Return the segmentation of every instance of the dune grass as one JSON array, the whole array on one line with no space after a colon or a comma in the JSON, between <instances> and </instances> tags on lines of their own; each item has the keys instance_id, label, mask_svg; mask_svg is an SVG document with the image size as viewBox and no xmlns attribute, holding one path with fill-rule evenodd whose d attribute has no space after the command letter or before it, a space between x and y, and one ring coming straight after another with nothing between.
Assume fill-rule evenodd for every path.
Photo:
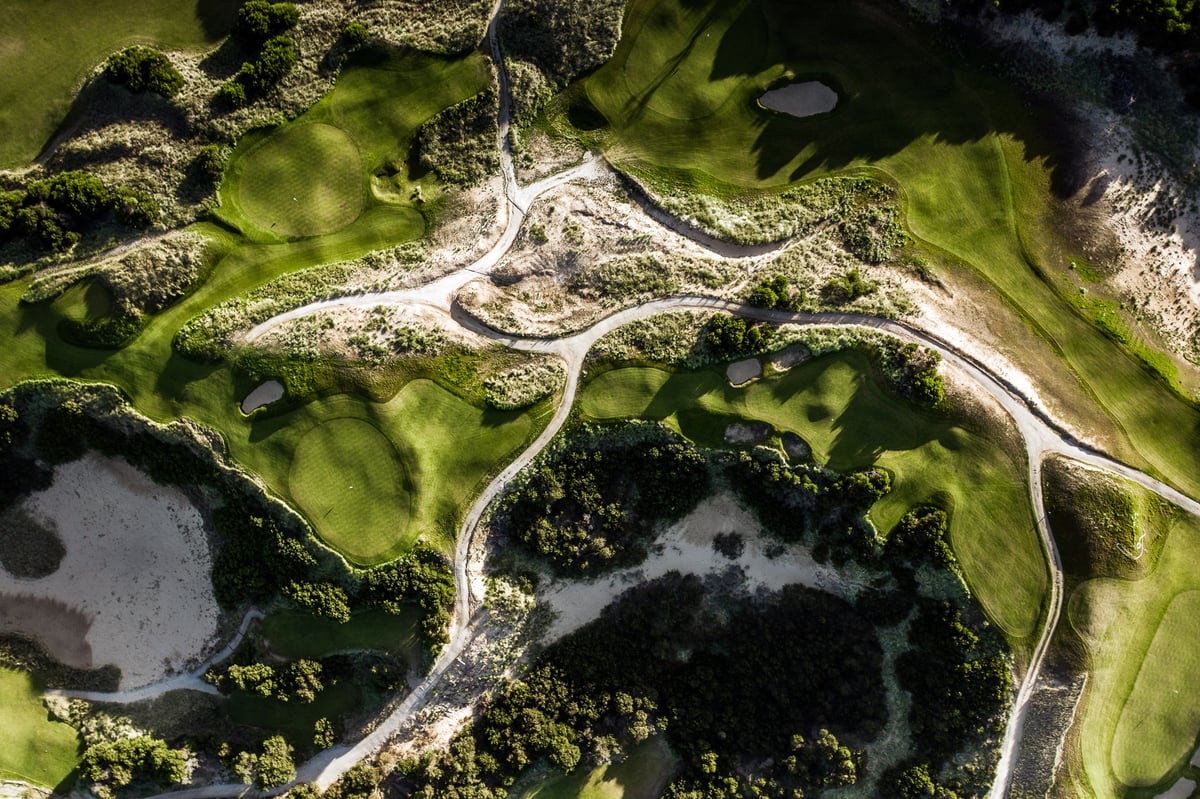
<instances>
[{"instance_id":1,"label":"dune grass","mask_svg":"<svg viewBox=\"0 0 1200 799\"><path fill-rule=\"evenodd\" d=\"M420 657L420 644L415 631L422 612L414 606L406 606L403 614L393 614L380 610L369 610L353 615L349 622L342 623L318 617L299 611L280 611L267 616L263 621L263 633L272 652L286 658L317 658L340 652L361 650L378 651Z\"/></svg>"},{"instance_id":2,"label":"dune grass","mask_svg":"<svg viewBox=\"0 0 1200 799\"><path fill-rule=\"evenodd\" d=\"M75 731L67 724L49 720L47 710L42 704L42 687L33 675L8 669L0 669L0 748L0 779L17 779L52 788L64 782L74 770L77 761L79 745Z\"/></svg>"},{"instance_id":3,"label":"dune grass","mask_svg":"<svg viewBox=\"0 0 1200 799\"><path fill-rule=\"evenodd\" d=\"M341 229L358 217L365 204L365 189L358 150L348 135L338 128L323 122L286 126L263 141L240 160L236 166L241 174L226 176L236 182L239 205L246 217L260 229L288 237L302 237L318 235Z\"/></svg>"},{"instance_id":4,"label":"dune grass","mask_svg":"<svg viewBox=\"0 0 1200 799\"><path fill-rule=\"evenodd\" d=\"M1085 650L1089 679L1076 723L1076 738L1069 771L1065 776L1078 794L1100 797L1152 796L1174 782L1186 767L1200 734L1200 704L1192 679L1200 665L1200 580L1194 565L1200 560L1200 520L1176 510L1167 520L1168 527L1155 565L1145 576L1135 580L1104 576L1076 583L1068 595L1065 618Z\"/></svg>"},{"instance_id":5,"label":"dune grass","mask_svg":"<svg viewBox=\"0 0 1200 799\"><path fill-rule=\"evenodd\" d=\"M893 491L872 507L869 517L884 535L910 507L944 493L954 501L950 539L968 582L989 615L1018 650L1031 643L1046 597L1048 576L1030 508L1024 459L955 416L925 412L877 384L865 354L843 350L741 388L731 387L719 369L674 373L650 367L626 367L603 373L588 383L580 395L579 412L586 418L604 420L630 417L663 420L700 444L723 447L724 428L732 420L755 420L770 423L778 433L792 431L810 443L816 460L839 472L879 465L893 473Z\"/></svg>"},{"instance_id":6,"label":"dune grass","mask_svg":"<svg viewBox=\"0 0 1200 799\"><path fill-rule=\"evenodd\" d=\"M552 777L520 793L517 799L656 799L675 769L677 761L661 736L655 736L633 747L623 761L589 770L580 768L570 775Z\"/></svg>"},{"instance_id":7,"label":"dune grass","mask_svg":"<svg viewBox=\"0 0 1200 799\"><path fill-rule=\"evenodd\" d=\"M395 448L375 426L357 419L335 418L317 425L301 439L294 452L288 479L288 489L298 506L321 532L326 541L355 563L372 563L395 549L398 541L406 545L410 537L406 533L411 512L412 490Z\"/></svg>"},{"instance_id":8,"label":"dune grass","mask_svg":"<svg viewBox=\"0 0 1200 799\"><path fill-rule=\"evenodd\" d=\"M20 167L32 161L62 123L83 79L112 52L132 43L150 44L172 49L204 48L222 38L230 30L238 4L236 0L59 0L51 6L37 0L7 0L0 8L0 168Z\"/></svg>"},{"instance_id":9,"label":"dune grass","mask_svg":"<svg viewBox=\"0 0 1200 799\"><path fill-rule=\"evenodd\" d=\"M724 196L782 189L795 182L848 171L864 172L901 188L911 233L961 287L980 297L985 325L1001 334L1043 396L1069 421L1122 459L1160 475L1193 494L1200 491L1193 453L1200 447L1200 417L1195 406L1171 388L1195 387L1195 374L1180 374L1138 340L1125 347L1095 327L1094 312L1070 301L1077 292L1067 266L1077 256L1059 236L1064 224L1056 195L1070 193L1070 171L1057 144L1044 135L1036 114L1010 87L974 69L893 7L874 2L850 3L828 0L804 3L692 0L632 0L626 11L622 39L611 61L583 82L573 102L587 100L609 124L578 135L604 148L610 160L648 182ZM786 76L817 77L837 88L841 101L832 113L799 119L759 109L755 100L770 83Z\"/></svg>"}]
</instances>

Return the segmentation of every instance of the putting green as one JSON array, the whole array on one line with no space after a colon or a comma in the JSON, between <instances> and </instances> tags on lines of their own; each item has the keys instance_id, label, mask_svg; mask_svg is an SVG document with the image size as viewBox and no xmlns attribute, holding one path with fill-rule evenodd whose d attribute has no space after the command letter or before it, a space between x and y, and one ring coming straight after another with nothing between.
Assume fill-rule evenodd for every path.
<instances>
[{"instance_id":1,"label":"putting green","mask_svg":"<svg viewBox=\"0 0 1200 799\"><path fill-rule=\"evenodd\" d=\"M519 794L519 799L657 799L677 766L677 760L661 736L655 736L631 749L623 761L591 769L578 769L571 775L553 777Z\"/></svg>"},{"instance_id":2,"label":"putting green","mask_svg":"<svg viewBox=\"0 0 1200 799\"><path fill-rule=\"evenodd\" d=\"M308 237L334 232L353 222L365 208L366 192L362 160L353 140L339 128L324 123L306 123L280 128L247 153L239 163L238 201L245 216L261 230L287 237Z\"/></svg>"},{"instance_id":3,"label":"putting green","mask_svg":"<svg viewBox=\"0 0 1200 799\"><path fill-rule=\"evenodd\" d=\"M365 564L377 562L401 543L414 537L407 528L411 512L412 496L399 455L388 439L377 428L360 419L337 418L323 422L306 433L295 450L288 480L290 494L326 541L356 563Z\"/></svg>"},{"instance_id":4,"label":"putting green","mask_svg":"<svg viewBox=\"0 0 1200 799\"><path fill-rule=\"evenodd\" d=\"M879 465L893 474L893 490L870 510L870 519L885 534L908 509L940 492L949 495L954 501L950 539L968 582L990 617L1019 649L1031 641L1046 598L1048 575L1027 497L1027 477L1023 458L957 418L926 412L880 386L872 377L868 358L858 351L844 351L812 360L777 377L766 378L743 388L731 388L720 369L673 373L650 367L627 367L604 373L584 386L578 408L584 417L599 420L641 418L664 420L698 443L721 447L727 422L737 419L765 421L780 431L794 431L812 445L814 457L839 472Z\"/></svg>"},{"instance_id":5,"label":"putting green","mask_svg":"<svg viewBox=\"0 0 1200 799\"><path fill-rule=\"evenodd\" d=\"M63 782L73 770L78 759L78 741L75 731L66 724L49 720L46 708L42 704L41 689L31 674L7 669L0 669L0 735L0 778L18 779L53 788Z\"/></svg>"},{"instance_id":6,"label":"putting green","mask_svg":"<svg viewBox=\"0 0 1200 799\"><path fill-rule=\"evenodd\" d=\"M1195 648L1185 643L1200 639L1200 589L1176 595L1159 624L1132 691L1124 707L1113 739L1112 764L1117 778L1126 785L1139 787L1155 785L1164 779L1173 768L1190 758L1200 731L1200 695L1196 683L1200 661Z\"/></svg>"}]
</instances>

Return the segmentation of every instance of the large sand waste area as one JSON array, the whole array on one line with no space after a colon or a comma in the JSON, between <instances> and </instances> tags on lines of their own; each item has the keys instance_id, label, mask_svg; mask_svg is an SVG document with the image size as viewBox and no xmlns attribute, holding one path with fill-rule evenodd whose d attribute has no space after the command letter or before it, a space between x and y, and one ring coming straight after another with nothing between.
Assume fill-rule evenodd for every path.
<instances>
[{"instance_id":1,"label":"large sand waste area","mask_svg":"<svg viewBox=\"0 0 1200 799\"><path fill-rule=\"evenodd\" d=\"M55 528L67 551L56 572L39 579L21 579L0 569L0 631L16 631L38 639L54 657L69 665L84 668L114 664L121 670L121 690L148 685L202 657L216 635L219 612L210 583L211 555L201 514L179 489L160 485L126 463L90 453L78 461L56 467L53 486L28 498L23 505L28 514Z\"/></svg>"}]
</instances>

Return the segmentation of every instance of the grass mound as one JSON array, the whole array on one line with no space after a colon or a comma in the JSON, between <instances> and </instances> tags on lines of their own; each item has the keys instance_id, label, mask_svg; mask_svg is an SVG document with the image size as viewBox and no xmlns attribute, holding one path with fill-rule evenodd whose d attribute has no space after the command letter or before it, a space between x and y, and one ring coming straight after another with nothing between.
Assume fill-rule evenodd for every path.
<instances>
[{"instance_id":1,"label":"grass mound","mask_svg":"<svg viewBox=\"0 0 1200 799\"><path fill-rule=\"evenodd\" d=\"M288 481L291 494L325 540L353 561L364 564L378 562L410 535L406 527L411 513L412 495L399 455L389 441L375 426L357 419L341 418L327 421L309 431L296 448Z\"/></svg>"},{"instance_id":2,"label":"grass mound","mask_svg":"<svg viewBox=\"0 0 1200 799\"><path fill-rule=\"evenodd\" d=\"M924 411L876 383L865 355L855 351L844 351L812 360L779 376L769 377L742 388L731 387L720 369L673 373L650 367L627 367L603 373L583 387L578 405L583 416L597 420L640 418L666 421L687 437L705 446L724 447L725 426L733 419L767 422L777 431L794 433L811 444L814 459L841 473L878 466L892 472L892 490L872 507L869 517L879 530L890 530L908 509L944 492L954 504L950 540L972 590L990 616L1015 643L1034 634L1045 596L1048 578L1025 490L1026 478L1023 459L952 416Z\"/></svg>"},{"instance_id":3,"label":"grass mound","mask_svg":"<svg viewBox=\"0 0 1200 799\"><path fill-rule=\"evenodd\" d=\"M69 725L49 720L41 701L41 689L31 674L0 668L0 717L5 721L0 727L0 778L26 780L38 785L55 787L65 780L76 766L78 746L75 732Z\"/></svg>"},{"instance_id":4,"label":"grass mound","mask_svg":"<svg viewBox=\"0 0 1200 799\"><path fill-rule=\"evenodd\" d=\"M361 213L365 204L363 167L359 151L354 142L345 132L331 125L316 123L285 127L272 134L241 161L238 199L243 212L251 222L262 230L288 237L314 236L339 230L354 221Z\"/></svg>"}]
</instances>

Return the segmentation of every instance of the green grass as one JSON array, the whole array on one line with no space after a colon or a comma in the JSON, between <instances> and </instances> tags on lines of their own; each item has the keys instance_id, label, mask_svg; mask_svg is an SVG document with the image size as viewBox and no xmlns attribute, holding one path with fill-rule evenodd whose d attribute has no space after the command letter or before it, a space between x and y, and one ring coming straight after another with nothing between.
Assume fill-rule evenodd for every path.
<instances>
[{"instance_id":1,"label":"green grass","mask_svg":"<svg viewBox=\"0 0 1200 799\"><path fill-rule=\"evenodd\" d=\"M343 651L372 650L420 657L420 643L416 634L416 626L422 613L418 608L406 606L404 613L394 615L380 610L370 610L354 615L349 622L341 623L297 611L282 611L274 613L263 620L263 632L272 652L286 658L317 658Z\"/></svg>"},{"instance_id":2,"label":"green grass","mask_svg":"<svg viewBox=\"0 0 1200 799\"><path fill-rule=\"evenodd\" d=\"M64 782L75 768L78 755L78 742L75 731L66 724L50 720L41 699L42 688L31 674L6 669L0 669L0 748L0 778L24 780L39 785L53 788Z\"/></svg>"},{"instance_id":3,"label":"green grass","mask_svg":"<svg viewBox=\"0 0 1200 799\"><path fill-rule=\"evenodd\" d=\"M360 689L348 681L342 681L319 692L312 703L303 703L295 701L286 702L239 691L230 696L225 705L228 716L233 722L256 727L283 735L294 746L311 746L315 722L323 717L332 720L350 715L360 707L363 698Z\"/></svg>"},{"instance_id":4,"label":"green grass","mask_svg":"<svg viewBox=\"0 0 1200 799\"><path fill-rule=\"evenodd\" d=\"M1048 576L1027 498L1027 482L1024 459L955 417L924 411L878 385L865 355L855 351L844 351L807 362L779 376L763 379L744 388L731 388L720 369L673 373L649 367L627 367L603 373L586 385L578 403L583 417L600 420L632 417L665 420L689 438L708 446L723 446L724 427L731 419L764 420L780 432L793 431L810 443L815 459L840 472L879 465L893 474L893 491L874 505L869 516L884 535L910 507L943 492L954 500L950 538L969 584L987 612L1018 649L1031 642L1045 601Z\"/></svg>"},{"instance_id":5,"label":"green grass","mask_svg":"<svg viewBox=\"0 0 1200 799\"><path fill-rule=\"evenodd\" d=\"M20 167L33 160L66 116L78 87L88 73L114 51L134 42L176 49L204 48L227 34L238 4L235 0L199 0L192 2L165 0L60 0L51 7L37 0L7 0L0 9L0 168Z\"/></svg>"},{"instance_id":6,"label":"green grass","mask_svg":"<svg viewBox=\"0 0 1200 799\"><path fill-rule=\"evenodd\" d=\"M1113 740L1112 763L1114 773L1121 782L1130 786L1151 786L1157 783L1179 763L1191 758L1200 730L1200 693L1196 689L1195 680L1200 663L1200 651L1184 643L1200 634L1200 589L1175 595L1159 624L1133 688L1122 711Z\"/></svg>"},{"instance_id":7,"label":"green grass","mask_svg":"<svg viewBox=\"0 0 1200 799\"><path fill-rule=\"evenodd\" d=\"M1067 419L1119 457L1162 476L1189 491L1200 493L1193 453L1200 447L1200 420L1195 407L1172 390L1167 381L1195 390L1196 374L1179 374L1143 342L1113 340L1095 325L1094 312L1074 307L1064 294L1077 291L1068 264L1079 256L1060 240L1059 231L1073 226L1062 218L1053 191L1063 168L1056 147L1044 137L1035 114L1014 91L947 52L923 29L888 5L820 0L802 4L665 0L633 0L626 9L622 39L612 59L578 89L610 124L581 136L602 146L612 161L652 184L670 183L721 196L777 190L799 181L845 172L865 172L901 188L910 231L959 289L980 298L980 324L998 332L1042 394ZM787 74L819 77L837 88L842 98L833 113L802 119L764 112L754 102L766 86Z\"/></svg>"},{"instance_id":8,"label":"green grass","mask_svg":"<svg viewBox=\"0 0 1200 799\"><path fill-rule=\"evenodd\" d=\"M307 237L331 232L341 229L358 217L366 203L359 152L352 139L339 128L323 123L287 125L248 152L238 164L241 173L236 179L239 205L247 218L261 230L289 237Z\"/></svg>"},{"instance_id":9,"label":"green grass","mask_svg":"<svg viewBox=\"0 0 1200 799\"><path fill-rule=\"evenodd\" d=\"M519 794L518 799L657 799L678 763L660 735L654 737L633 747L624 761L588 770L581 768L571 775L553 777Z\"/></svg>"},{"instance_id":10,"label":"green grass","mask_svg":"<svg viewBox=\"0 0 1200 799\"><path fill-rule=\"evenodd\" d=\"M288 479L289 493L330 544L356 563L374 562L415 538L407 523L411 515L412 487L405 474L397 452L388 439L374 426L358 419L336 418L322 423L306 433L295 449Z\"/></svg>"},{"instance_id":11,"label":"green grass","mask_svg":"<svg viewBox=\"0 0 1200 799\"><path fill-rule=\"evenodd\" d=\"M1200 667L1200 631L1197 620L1200 609L1200 577L1194 566L1200 559L1200 519L1179 513L1170 525L1155 566L1146 576L1136 580L1105 577L1084 581L1069 592L1065 617L1083 644L1089 678L1076 724L1077 736L1069 779L1076 794L1100 797L1150 797L1173 782L1186 766L1200 734L1200 703L1192 680Z\"/></svg>"}]
</instances>

